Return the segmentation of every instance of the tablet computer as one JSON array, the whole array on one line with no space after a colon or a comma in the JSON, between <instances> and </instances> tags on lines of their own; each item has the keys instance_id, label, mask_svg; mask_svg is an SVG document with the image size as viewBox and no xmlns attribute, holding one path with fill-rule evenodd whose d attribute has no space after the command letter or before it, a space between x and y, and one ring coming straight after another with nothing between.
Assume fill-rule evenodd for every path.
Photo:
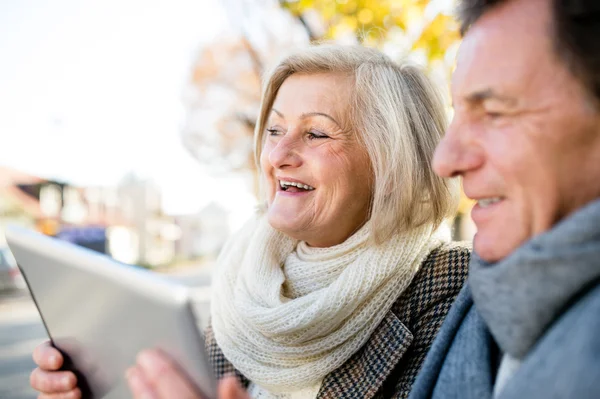
<instances>
[{"instance_id":1,"label":"tablet computer","mask_svg":"<svg viewBox=\"0 0 600 399\"><path fill-rule=\"evenodd\" d=\"M204 342L197 326L199 322L194 312L189 289L141 268L119 263L105 255L21 228L12 226L6 229L6 239L22 273L53 345L65 355L65 369L71 369L78 375L85 397L119 399L131 397L125 378L126 369L135 364L136 355L143 349L158 348L171 356L208 399L216 397L216 383L205 353Z\"/></svg>"}]
</instances>

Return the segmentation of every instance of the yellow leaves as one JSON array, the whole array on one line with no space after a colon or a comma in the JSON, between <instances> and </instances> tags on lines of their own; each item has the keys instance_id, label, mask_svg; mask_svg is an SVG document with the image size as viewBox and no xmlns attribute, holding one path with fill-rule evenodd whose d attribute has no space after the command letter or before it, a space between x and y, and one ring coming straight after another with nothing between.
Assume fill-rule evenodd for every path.
<instances>
[{"instance_id":1,"label":"yellow leaves","mask_svg":"<svg viewBox=\"0 0 600 399\"><path fill-rule=\"evenodd\" d=\"M358 23L357 18L355 18L351 16L343 16L341 20L341 25L352 31L356 31L358 27Z\"/></svg>"},{"instance_id":2,"label":"yellow leaves","mask_svg":"<svg viewBox=\"0 0 600 399\"><path fill-rule=\"evenodd\" d=\"M450 16L442 14L438 14L423 30L419 38L413 45L413 49L422 49L427 53L428 59L433 60L443 58L445 53L451 45L459 40L460 38L457 25Z\"/></svg>"},{"instance_id":3,"label":"yellow leaves","mask_svg":"<svg viewBox=\"0 0 600 399\"><path fill-rule=\"evenodd\" d=\"M411 4L403 7L402 16L408 26L409 25L417 22L423 18L423 12L422 8L415 4Z\"/></svg>"},{"instance_id":4,"label":"yellow leaves","mask_svg":"<svg viewBox=\"0 0 600 399\"><path fill-rule=\"evenodd\" d=\"M359 23L365 25L371 23L373 20L373 15L374 17L373 11L367 8L364 8L359 11L357 18Z\"/></svg>"},{"instance_id":5,"label":"yellow leaves","mask_svg":"<svg viewBox=\"0 0 600 399\"><path fill-rule=\"evenodd\" d=\"M358 31L358 22L357 18L350 16L345 16L341 18L340 22L331 26L330 27L327 33L327 38L332 38L341 37L349 33L353 34L353 33Z\"/></svg>"},{"instance_id":6,"label":"yellow leaves","mask_svg":"<svg viewBox=\"0 0 600 399\"><path fill-rule=\"evenodd\" d=\"M439 10L434 10L434 17L430 22L426 18L426 10L429 6L430 0L284 0L281 4L295 15L300 15L309 10L317 11L325 24L326 39L335 39L353 33L358 40L380 47L387 39L387 33L397 27L411 37L412 49L424 52L430 60L442 58L449 47L460 39L457 26L450 16L444 14ZM415 30L418 36L414 37ZM428 10L428 15L433 14Z\"/></svg>"},{"instance_id":7,"label":"yellow leaves","mask_svg":"<svg viewBox=\"0 0 600 399\"><path fill-rule=\"evenodd\" d=\"M382 36L380 32L381 28L386 28L386 21L389 26L390 5L390 1L368 0L300 0L296 1L288 0L281 4L295 15L300 15L309 10L316 10L320 15L326 25L327 39L335 39L339 35L343 35L352 32L359 38L366 32L368 36L370 31L375 31L375 36Z\"/></svg>"},{"instance_id":8,"label":"yellow leaves","mask_svg":"<svg viewBox=\"0 0 600 399\"><path fill-rule=\"evenodd\" d=\"M336 3L333 1L322 1L324 2L318 2L323 4L322 5L320 11L322 15L323 18L327 21L328 21L334 18L337 14L337 10Z\"/></svg>"}]
</instances>

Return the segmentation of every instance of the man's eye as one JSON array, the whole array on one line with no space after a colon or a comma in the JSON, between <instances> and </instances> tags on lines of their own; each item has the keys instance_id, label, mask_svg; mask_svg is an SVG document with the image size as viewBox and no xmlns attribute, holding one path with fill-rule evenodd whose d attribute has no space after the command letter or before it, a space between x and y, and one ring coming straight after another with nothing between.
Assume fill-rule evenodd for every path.
<instances>
[{"instance_id":1,"label":"man's eye","mask_svg":"<svg viewBox=\"0 0 600 399\"><path fill-rule=\"evenodd\" d=\"M502 116L502 113L497 112L487 111L486 113L486 117L490 119L496 119Z\"/></svg>"}]
</instances>

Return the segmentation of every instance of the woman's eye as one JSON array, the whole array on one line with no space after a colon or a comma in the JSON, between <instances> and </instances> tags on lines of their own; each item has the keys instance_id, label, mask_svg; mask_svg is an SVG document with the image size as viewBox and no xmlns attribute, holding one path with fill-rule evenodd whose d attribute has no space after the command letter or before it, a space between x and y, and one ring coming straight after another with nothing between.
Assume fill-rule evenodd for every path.
<instances>
[{"instance_id":1,"label":"woman's eye","mask_svg":"<svg viewBox=\"0 0 600 399\"><path fill-rule=\"evenodd\" d=\"M312 132L308 132L308 136L310 140L327 138L329 137L327 135L320 132L316 132L310 131Z\"/></svg>"}]
</instances>

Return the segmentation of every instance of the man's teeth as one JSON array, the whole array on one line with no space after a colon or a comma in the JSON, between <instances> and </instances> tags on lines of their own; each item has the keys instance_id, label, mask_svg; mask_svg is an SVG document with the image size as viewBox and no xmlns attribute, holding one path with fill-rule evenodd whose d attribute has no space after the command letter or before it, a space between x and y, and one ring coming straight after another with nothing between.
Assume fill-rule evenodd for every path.
<instances>
[{"instance_id":1,"label":"man's teeth","mask_svg":"<svg viewBox=\"0 0 600 399\"><path fill-rule=\"evenodd\" d=\"M501 198L499 197L494 197L496 198L492 198L482 199L478 200L478 205L483 208L487 207L491 205L500 201L501 201Z\"/></svg>"},{"instance_id":2,"label":"man's teeth","mask_svg":"<svg viewBox=\"0 0 600 399\"><path fill-rule=\"evenodd\" d=\"M294 186L305 190L314 190L314 187L307 185L299 183L293 182L283 181L279 181L280 185L282 189L285 189L290 186Z\"/></svg>"}]
</instances>

